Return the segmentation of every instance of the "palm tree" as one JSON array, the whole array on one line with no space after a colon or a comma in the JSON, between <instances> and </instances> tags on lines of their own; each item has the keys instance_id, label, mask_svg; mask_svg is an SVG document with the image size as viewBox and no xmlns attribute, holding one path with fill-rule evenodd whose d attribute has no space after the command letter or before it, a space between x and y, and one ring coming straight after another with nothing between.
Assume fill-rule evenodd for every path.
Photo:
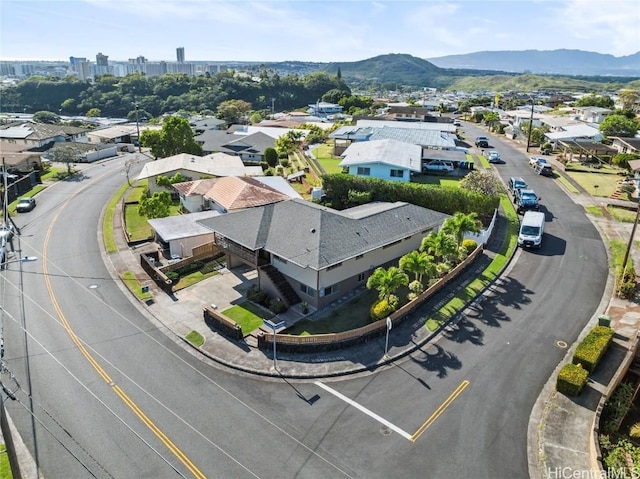
<instances>
[{"instance_id":1,"label":"palm tree","mask_svg":"<svg viewBox=\"0 0 640 479\"><path fill-rule=\"evenodd\" d=\"M494 124L499 121L499 117L498 113L494 112L488 112L484 114L484 119L485 123L489 126L489 131L492 131L493 129Z\"/></svg>"},{"instance_id":2,"label":"palm tree","mask_svg":"<svg viewBox=\"0 0 640 479\"><path fill-rule=\"evenodd\" d=\"M414 250L401 257L399 264L401 268L414 274L416 280L422 283L422 279L425 274L429 277L435 275L435 266L433 262L433 257L424 251L418 251Z\"/></svg>"},{"instance_id":3,"label":"palm tree","mask_svg":"<svg viewBox=\"0 0 640 479\"><path fill-rule=\"evenodd\" d=\"M453 217L448 218L444 223L442 230L443 231L451 235L456 239L457 249L459 249L462 243L465 234L470 232L475 233L479 233L482 228L482 223L478 218L476 213L474 212L467 214L460 212L456 212Z\"/></svg>"},{"instance_id":4,"label":"palm tree","mask_svg":"<svg viewBox=\"0 0 640 479\"><path fill-rule=\"evenodd\" d=\"M455 237L447 232L444 229L438 232L433 231L421 241L420 251L424 251L433 256L435 260L446 261L451 260L457 252L458 248Z\"/></svg>"},{"instance_id":5,"label":"palm tree","mask_svg":"<svg viewBox=\"0 0 640 479\"><path fill-rule=\"evenodd\" d=\"M379 293L379 299L389 301L390 296L401 286L406 286L409 282L408 275L400 269L396 267L391 267L387 270L379 266L368 279L366 285L368 289L377 289Z\"/></svg>"}]
</instances>

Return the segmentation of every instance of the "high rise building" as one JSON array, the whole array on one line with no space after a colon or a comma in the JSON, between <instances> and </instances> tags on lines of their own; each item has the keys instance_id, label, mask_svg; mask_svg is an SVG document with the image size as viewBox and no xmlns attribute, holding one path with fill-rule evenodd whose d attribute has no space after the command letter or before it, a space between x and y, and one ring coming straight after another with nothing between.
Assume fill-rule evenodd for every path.
<instances>
[{"instance_id":1,"label":"high rise building","mask_svg":"<svg viewBox=\"0 0 640 479\"><path fill-rule=\"evenodd\" d=\"M177 61L179 63L184 63L185 61L185 56L184 47L179 47L176 49Z\"/></svg>"},{"instance_id":2,"label":"high rise building","mask_svg":"<svg viewBox=\"0 0 640 479\"><path fill-rule=\"evenodd\" d=\"M101 53L96 54L96 64L97 66L101 66L108 67L108 56Z\"/></svg>"},{"instance_id":3,"label":"high rise building","mask_svg":"<svg viewBox=\"0 0 640 479\"><path fill-rule=\"evenodd\" d=\"M83 81L87 80L90 76L90 62L85 58L74 57L70 57L70 62L71 70L77 74L77 78Z\"/></svg>"}]
</instances>

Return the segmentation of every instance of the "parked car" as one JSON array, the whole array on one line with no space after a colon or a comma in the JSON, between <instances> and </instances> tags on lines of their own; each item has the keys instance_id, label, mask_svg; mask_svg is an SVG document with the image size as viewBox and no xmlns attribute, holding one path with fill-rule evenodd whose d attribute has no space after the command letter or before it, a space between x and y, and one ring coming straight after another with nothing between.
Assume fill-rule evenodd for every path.
<instances>
[{"instance_id":1,"label":"parked car","mask_svg":"<svg viewBox=\"0 0 640 479\"><path fill-rule=\"evenodd\" d=\"M545 216L543 212L527 211L524 215L521 225L518 237L518 246L526 248L540 248L541 246L544 232L545 220Z\"/></svg>"},{"instance_id":2,"label":"parked car","mask_svg":"<svg viewBox=\"0 0 640 479\"><path fill-rule=\"evenodd\" d=\"M488 159L489 163L499 164L503 164L506 162L505 161L501 159L500 155L497 151L493 150L486 152L485 154Z\"/></svg>"},{"instance_id":3,"label":"parked car","mask_svg":"<svg viewBox=\"0 0 640 479\"><path fill-rule=\"evenodd\" d=\"M534 168L539 164L546 164L547 162L545 158L541 157L532 156L529 160L529 165L533 168Z\"/></svg>"},{"instance_id":4,"label":"parked car","mask_svg":"<svg viewBox=\"0 0 640 479\"><path fill-rule=\"evenodd\" d=\"M516 208L518 214L528 210L539 210L539 201L541 200L532 189L517 189L514 197L514 201Z\"/></svg>"},{"instance_id":5,"label":"parked car","mask_svg":"<svg viewBox=\"0 0 640 479\"><path fill-rule=\"evenodd\" d=\"M553 172L552 168L549 164L545 163L538 163L538 164L535 168L536 173L543 176L551 177L553 176Z\"/></svg>"},{"instance_id":6,"label":"parked car","mask_svg":"<svg viewBox=\"0 0 640 479\"><path fill-rule=\"evenodd\" d=\"M527 189L527 185L525 181L520 177L510 177L507 183L508 189L515 198L516 190L523 189Z\"/></svg>"},{"instance_id":7,"label":"parked car","mask_svg":"<svg viewBox=\"0 0 640 479\"><path fill-rule=\"evenodd\" d=\"M423 171L430 171L443 172L448 173L454 171L454 167L452 163L447 161L441 160L434 160L427 163L423 166Z\"/></svg>"},{"instance_id":8,"label":"parked car","mask_svg":"<svg viewBox=\"0 0 640 479\"><path fill-rule=\"evenodd\" d=\"M30 211L34 209L36 205L36 201L35 198L31 197L22 197L18 202L16 206L16 211L21 213Z\"/></svg>"},{"instance_id":9,"label":"parked car","mask_svg":"<svg viewBox=\"0 0 640 479\"><path fill-rule=\"evenodd\" d=\"M480 136L476 138L475 142L475 146L481 148L487 148L489 147L489 143L488 138L483 136Z\"/></svg>"},{"instance_id":10,"label":"parked car","mask_svg":"<svg viewBox=\"0 0 640 479\"><path fill-rule=\"evenodd\" d=\"M462 123L458 120L454 120L453 123L453 125L457 127L461 127L462 125Z\"/></svg>"}]
</instances>

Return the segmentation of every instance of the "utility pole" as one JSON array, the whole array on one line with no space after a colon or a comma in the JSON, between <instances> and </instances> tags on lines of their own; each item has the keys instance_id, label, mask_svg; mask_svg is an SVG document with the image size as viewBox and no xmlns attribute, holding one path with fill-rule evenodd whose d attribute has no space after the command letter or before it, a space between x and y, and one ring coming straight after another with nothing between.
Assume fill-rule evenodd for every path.
<instances>
[{"instance_id":1,"label":"utility pole","mask_svg":"<svg viewBox=\"0 0 640 479\"><path fill-rule=\"evenodd\" d=\"M139 126L139 109L137 101L133 104L135 105L136 119L137 136L138 146L138 151L141 153L140 131Z\"/></svg>"},{"instance_id":2,"label":"utility pole","mask_svg":"<svg viewBox=\"0 0 640 479\"><path fill-rule=\"evenodd\" d=\"M620 281L624 282L624 278L626 273L627 265L628 260L634 237L638 222L640 218L640 202L638 205L636 217L633 225L630 237L628 242L623 261L622 266L623 267L622 276L620 279Z\"/></svg>"},{"instance_id":3,"label":"utility pole","mask_svg":"<svg viewBox=\"0 0 640 479\"><path fill-rule=\"evenodd\" d=\"M533 131L533 126L534 106L534 101L532 96L531 99L531 107L530 122L527 141L526 152L528 153L530 148L532 129Z\"/></svg>"},{"instance_id":4,"label":"utility pole","mask_svg":"<svg viewBox=\"0 0 640 479\"><path fill-rule=\"evenodd\" d=\"M275 112L275 98L271 98L271 102L272 104L271 108L272 110L272 114L276 113Z\"/></svg>"}]
</instances>

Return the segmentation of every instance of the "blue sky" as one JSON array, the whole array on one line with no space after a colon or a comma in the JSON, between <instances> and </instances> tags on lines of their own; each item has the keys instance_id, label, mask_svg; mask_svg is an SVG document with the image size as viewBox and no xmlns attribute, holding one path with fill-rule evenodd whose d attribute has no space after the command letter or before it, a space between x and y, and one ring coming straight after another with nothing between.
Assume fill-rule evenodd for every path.
<instances>
[{"instance_id":1,"label":"blue sky","mask_svg":"<svg viewBox=\"0 0 640 479\"><path fill-rule=\"evenodd\" d=\"M640 51L640 0L501 0L423 1L383 0L374 1L346 0L273 0L267 1L231 0L0 0L0 59L67 59L71 56L84 57L94 61L98 51L108 55L110 60L125 60L141 55L152 61L159 60L176 61L176 47L184 46L186 61L206 60L215 61L357 61L388 53L405 53L424 58L467 53L476 51L577 49L621 56Z\"/></svg>"}]
</instances>

